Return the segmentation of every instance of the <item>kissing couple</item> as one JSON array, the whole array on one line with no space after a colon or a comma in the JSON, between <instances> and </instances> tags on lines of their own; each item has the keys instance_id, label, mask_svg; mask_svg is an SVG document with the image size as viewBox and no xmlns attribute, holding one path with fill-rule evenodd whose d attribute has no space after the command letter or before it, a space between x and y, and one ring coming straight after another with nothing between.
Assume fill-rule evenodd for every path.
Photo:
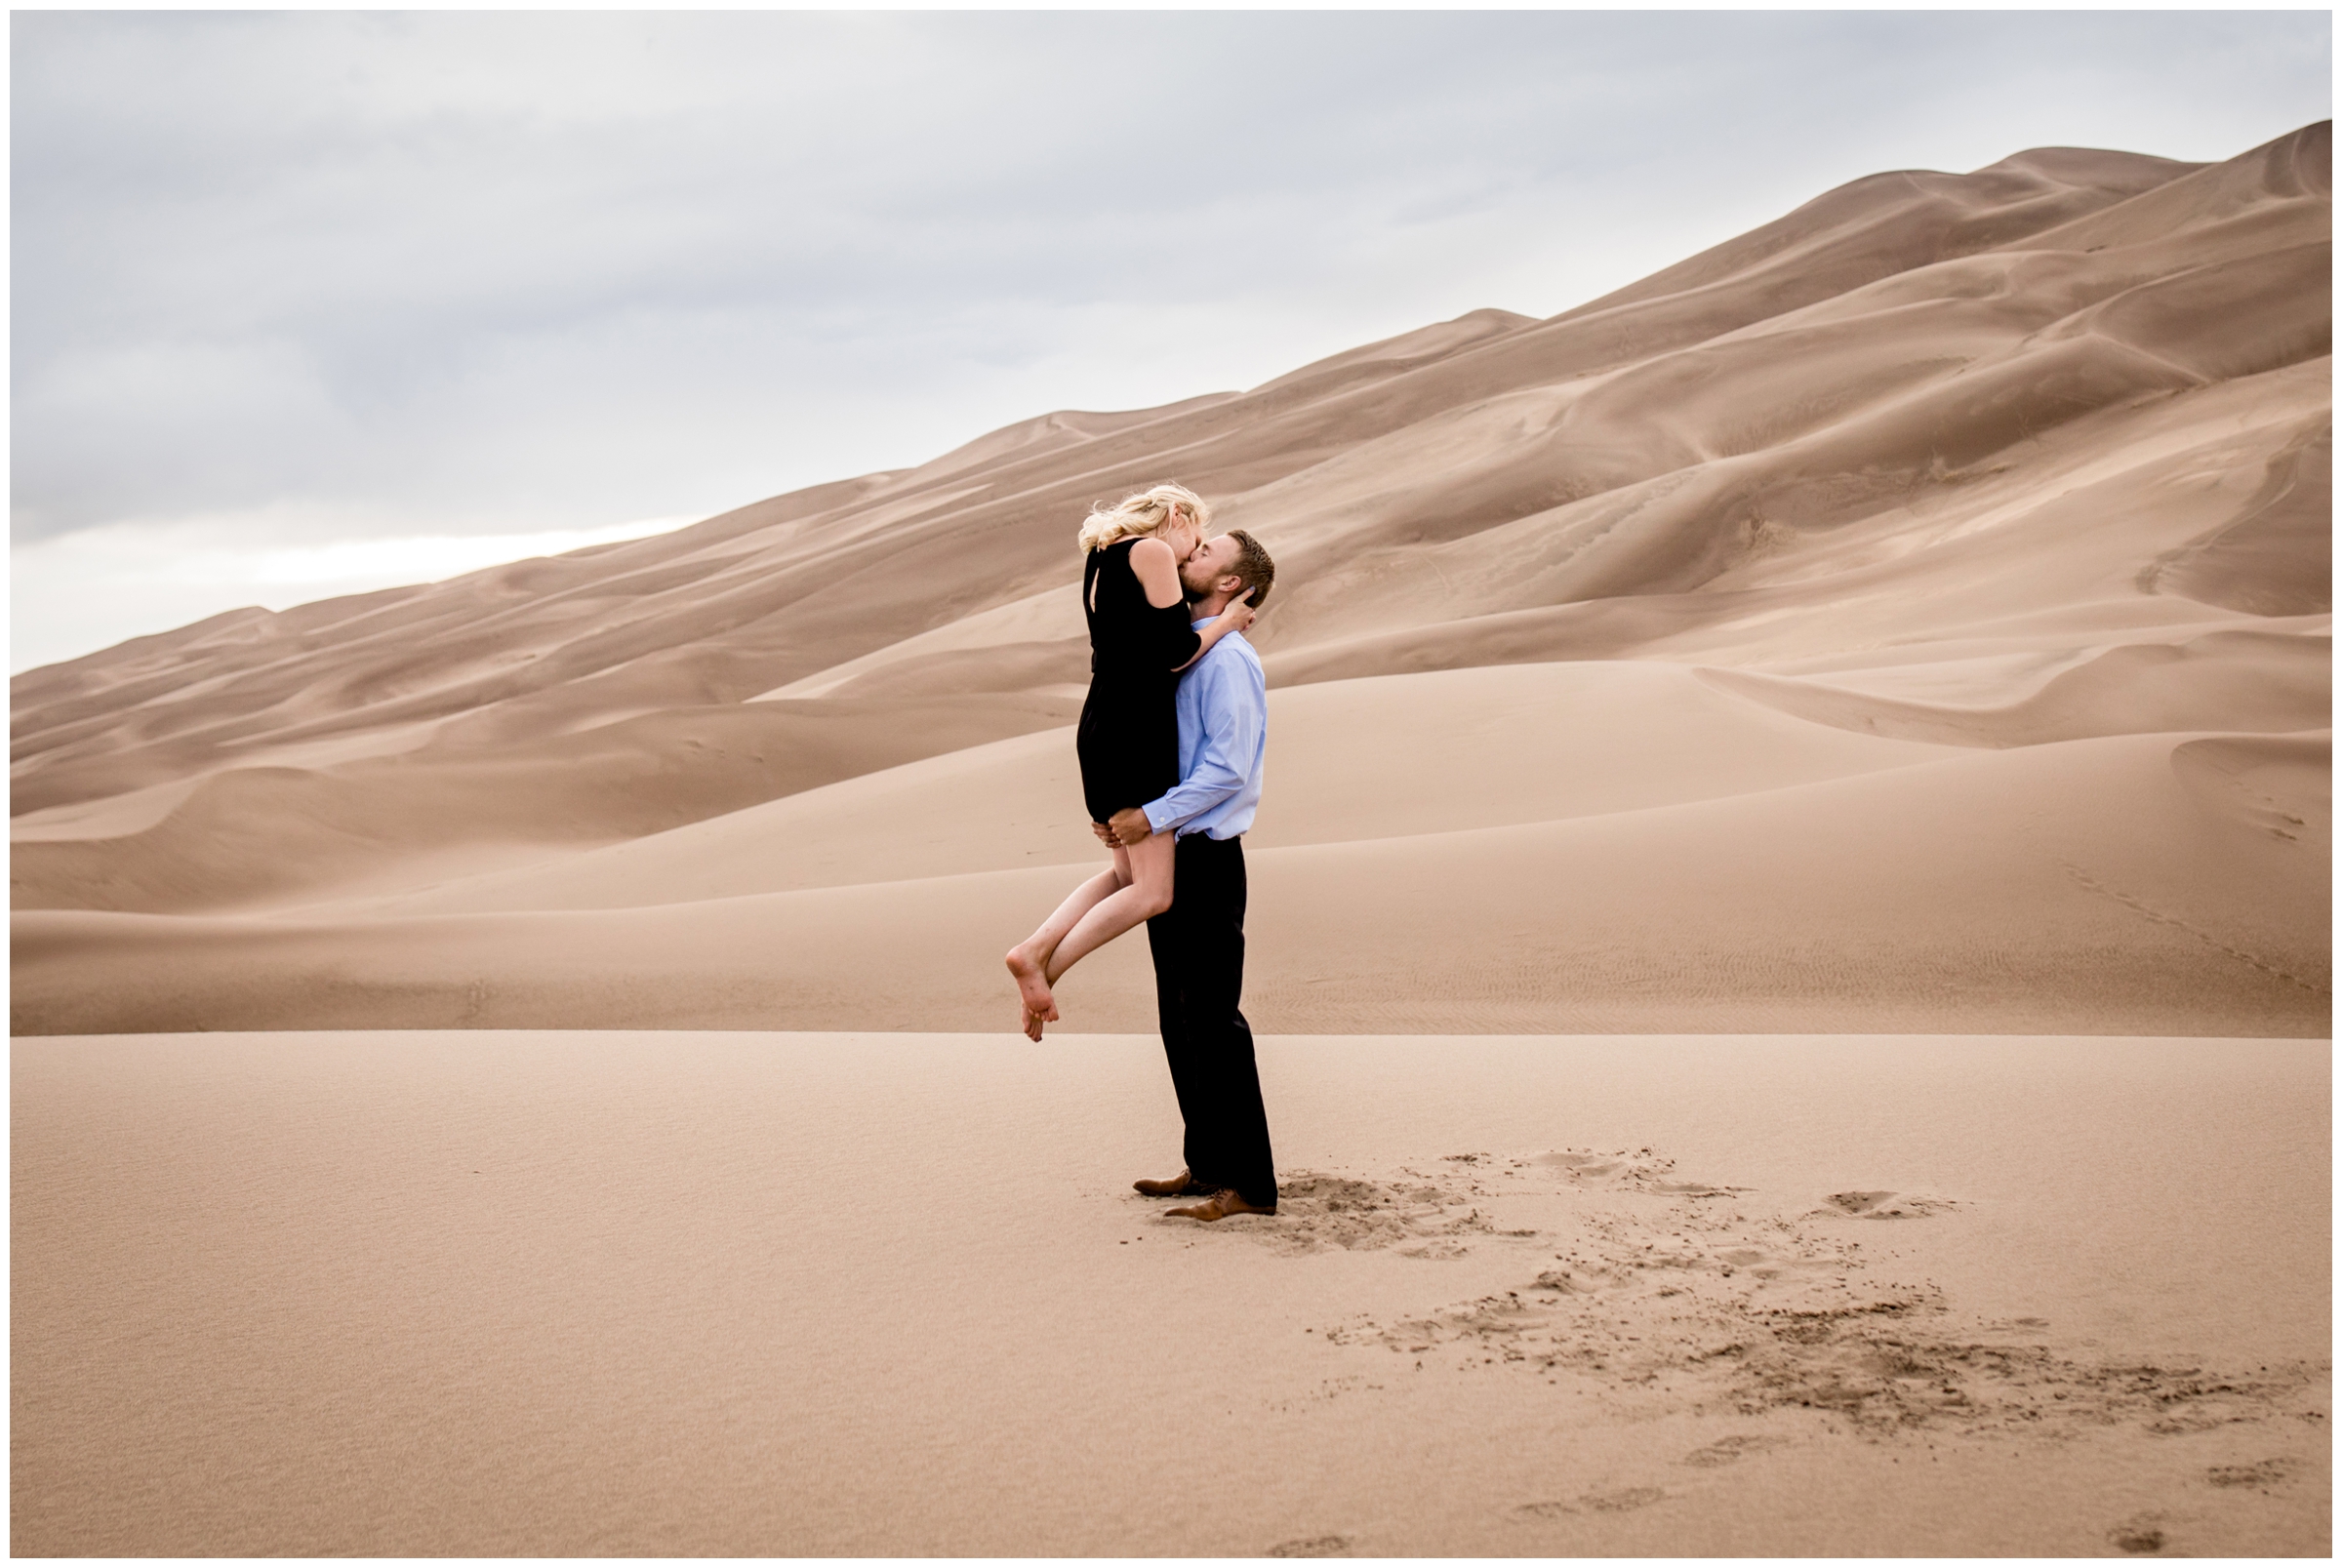
<instances>
[{"instance_id":1,"label":"kissing couple","mask_svg":"<svg viewBox=\"0 0 2342 1568\"><path fill-rule=\"evenodd\" d=\"M1025 1033L1035 1042L1060 1015L1052 987L1078 959L1145 921L1155 973L1160 1029L1185 1128L1185 1169L1176 1177L1134 1184L1143 1194L1199 1199L1170 1213L1208 1222L1235 1214L1274 1214L1277 1192L1251 1032L1240 1009L1246 895L1243 838L1261 796L1267 719L1265 676L1245 635L1273 583L1274 563L1255 539L1240 530L1212 535L1208 503L1181 485L1159 484L1089 514L1079 530L1083 601L1092 652L1092 680L1077 727L1076 749L1092 829L1111 853L1111 864L1078 886L1005 961L1019 988Z\"/></svg>"}]
</instances>

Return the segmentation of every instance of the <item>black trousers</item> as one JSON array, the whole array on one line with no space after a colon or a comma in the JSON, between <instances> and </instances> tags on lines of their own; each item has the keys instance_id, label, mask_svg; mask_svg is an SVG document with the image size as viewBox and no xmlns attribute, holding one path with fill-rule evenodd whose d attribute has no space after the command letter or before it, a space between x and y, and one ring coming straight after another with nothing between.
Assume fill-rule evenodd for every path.
<instances>
[{"instance_id":1,"label":"black trousers","mask_svg":"<svg viewBox=\"0 0 2342 1568\"><path fill-rule=\"evenodd\" d=\"M1192 1180L1208 1186L1232 1188L1255 1207L1274 1207L1277 1189L1251 1032L1240 1010L1247 886L1241 839L1214 840L1198 832L1177 839L1173 906L1147 923L1155 973L1161 1033L1185 1128L1185 1159Z\"/></svg>"}]
</instances>

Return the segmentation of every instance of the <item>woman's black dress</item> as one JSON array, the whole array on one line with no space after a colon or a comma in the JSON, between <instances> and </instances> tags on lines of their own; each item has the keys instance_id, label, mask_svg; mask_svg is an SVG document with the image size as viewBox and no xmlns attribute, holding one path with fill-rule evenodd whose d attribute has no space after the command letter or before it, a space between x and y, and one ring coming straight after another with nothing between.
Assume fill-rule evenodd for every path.
<instances>
[{"instance_id":1,"label":"woman's black dress","mask_svg":"<svg viewBox=\"0 0 2342 1568\"><path fill-rule=\"evenodd\" d=\"M1184 598L1168 607L1152 607L1129 564L1135 538L1090 552L1084 564L1083 598L1092 649L1092 680L1077 728L1077 749L1086 805L1095 822L1107 822L1119 810L1146 804L1165 794L1179 780L1178 734L1174 699L1179 667L1192 658L1200 642Z\"/></svg>"}]
</instances>

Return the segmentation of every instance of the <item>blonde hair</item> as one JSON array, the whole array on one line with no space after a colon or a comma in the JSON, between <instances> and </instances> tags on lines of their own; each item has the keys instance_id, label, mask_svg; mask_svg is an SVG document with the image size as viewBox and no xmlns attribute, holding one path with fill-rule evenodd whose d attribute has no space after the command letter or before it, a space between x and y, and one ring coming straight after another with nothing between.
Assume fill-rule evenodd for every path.
<instances>
[{"instance_id":1,"label":"blonde hair","mask_svg":"<svg viewBox=\"0 0 2342 1568\"><path fill-rule=\"evenodd\" d=\"M1113 508L1097 503L1080 528L1078 539L1081 551L1086 554L1131 538L1152 536L1180 510L1191 517L1200 532L1208 527L1211 511L1207 503L1183 485L1164 483L1127 497Z\"/></svg>"}]
</instances>

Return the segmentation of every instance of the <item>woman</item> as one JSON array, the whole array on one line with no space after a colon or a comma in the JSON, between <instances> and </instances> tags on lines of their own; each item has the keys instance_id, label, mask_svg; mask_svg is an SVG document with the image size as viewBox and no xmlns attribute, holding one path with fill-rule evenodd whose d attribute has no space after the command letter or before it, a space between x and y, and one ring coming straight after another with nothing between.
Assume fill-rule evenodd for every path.
<instances>
[{"instance_id":1,"label":"woman","mask_svg":"<svg viewBox=\"0 0 2342 1568\"><path fill-rule=\"evenodd\" d=\"M1173 699L1179 673L1229 632L1252 623L1249 592L1199 632L1191 623L1179 569L1202 540L1210 509L1197 495L1178 485L1164 484L1129 497L1112 509L1094 509L1078 535L1084 558L1083 599L1092 648L1092 680L1078 725L1076 742L1086 805L1095 823L1104 825L1118 811L1154 801L1179 783L1178 732ZM1112 851L1112 865L1079 886L1033 935L1007 954L1006 963L1019 987L1027 1036L1038 1042L1045 1023L1059 1020L1051 986L1078 958L1172 905L1175 838L1167 831Z\"/></svg>"}]
</instances>

